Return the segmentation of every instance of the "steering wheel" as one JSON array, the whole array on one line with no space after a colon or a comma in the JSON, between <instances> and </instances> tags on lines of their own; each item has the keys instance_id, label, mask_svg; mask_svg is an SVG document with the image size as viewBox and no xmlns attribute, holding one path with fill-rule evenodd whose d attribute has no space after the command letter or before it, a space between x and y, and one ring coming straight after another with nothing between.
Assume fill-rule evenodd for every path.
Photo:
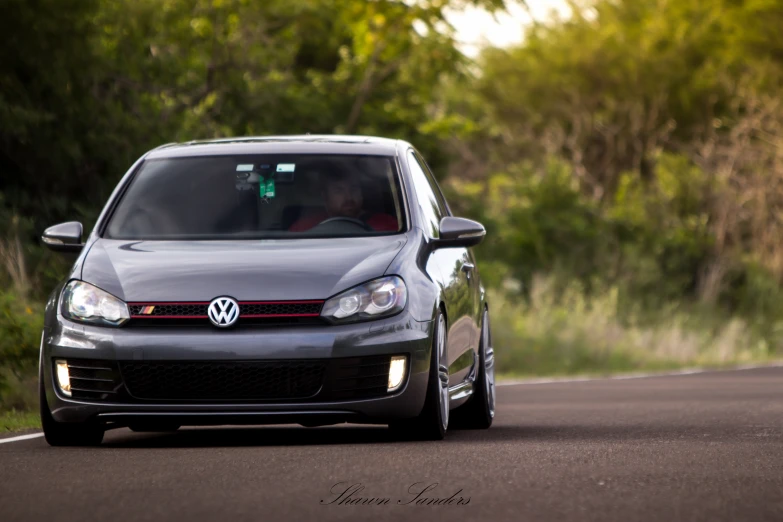
<instances>
[{"instance_id":1,"label":"steering wheel","mask_svg":"<svg viewBox=\"0 0 783 522\"><path fill-rule=\"evenodd\" d=\"M315 226L318 227L331 223L338 222L344 222L352 224L360 227L364 230L370 231L374 230L368 224L363 221L359 219L354 218L337 216L329 218L319 223Z\"/></svg>"}]
</instances>

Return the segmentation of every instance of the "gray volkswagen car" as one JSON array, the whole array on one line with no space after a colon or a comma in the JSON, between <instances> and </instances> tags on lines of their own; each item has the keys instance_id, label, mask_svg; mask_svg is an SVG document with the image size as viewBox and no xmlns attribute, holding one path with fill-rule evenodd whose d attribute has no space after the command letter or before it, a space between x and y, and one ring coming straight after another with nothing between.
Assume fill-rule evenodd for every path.
<instances>
[{"instance_id":1,"label":"gray volkswagen car","mask_svg":"<svg viewBox=\"0 0 783 522\"><path fill-rule=\"evenodd\" d=\"M308 427L346 422L386 424L403 438L442 439L448 428L489 428L495 409L494 362L486 297L471 248L486 235L481 223L453 216L427 164L415 148L406 142L381 138L309 135L296 137L241 138L164 145L143 155L120 181L85 241L80 222L61 223L44 231L43 242L54 251L78 254L69 276L52 293L47 303L40 355L41 418L46 440L52 445L93 445L101 443L106 429L123 426L138 431L175 430L184 425L297 423Z\"/></svg>"}]
</instances>

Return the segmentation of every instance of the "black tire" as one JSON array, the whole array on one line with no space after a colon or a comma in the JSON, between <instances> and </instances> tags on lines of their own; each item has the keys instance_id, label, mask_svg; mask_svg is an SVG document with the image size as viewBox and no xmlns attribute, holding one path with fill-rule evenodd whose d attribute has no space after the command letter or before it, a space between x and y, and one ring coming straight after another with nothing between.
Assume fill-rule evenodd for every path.
<instances>
[{"instance_id":1,"label":"black tire","mask_svg":"<svg viewBox=\"0 0 783 522\"><path fill-rule=\"evenodd\" d=\"M494 419L495 407L494 356L489 325L489 314L486 309L483 314L481 336L479 350L479 366L477 378L474 382L474 393L467 403L456 409L453 414L453 429L487 429L491 426ZM489 366L491 377L487 370Z\"/></svg>"},{"instance_id":2,"label":"black tire","mask_svg":"<svg viewBox=\"0 0 783 522\"><path fill-rule=\"evenodd\" d=\"M448 426L449 419L447 398L446 406L445 421L441 399L443 391L442 377L443 373L440 367L441 349L445 350L446 336L445 317L440 309L435 317L429 376L425 404L419 416L413 419L398 421L388 424L391 431L399 438L410 440L442 440L445 436ZM448 394L448 382L446 381L445 387ZM448 372L446 367L446 377Z\"/></svg>"},{"instance_id":3,"label":"black tire","mask_svg":"<svg viewBox=\"0 0 783 522\"><path fill-rule=\"evenodd\" d=\"M99 425L91 423L61 423L54 420L49 409L46 399L43 381L43 373L41 370L39 382L40 408L41 421L45 439L50 446L96 446L100 445L103 439L105 430Z\"/></svg>"}]
</instances>

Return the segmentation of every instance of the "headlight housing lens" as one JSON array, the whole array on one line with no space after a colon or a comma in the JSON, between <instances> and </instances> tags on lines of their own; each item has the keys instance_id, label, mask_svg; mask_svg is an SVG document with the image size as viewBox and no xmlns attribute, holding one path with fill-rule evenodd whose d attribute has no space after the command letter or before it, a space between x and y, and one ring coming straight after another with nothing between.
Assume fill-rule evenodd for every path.
<instances>
[{"instance_id":1,"label":"headlight housing lens","mask_svg":"<svg viewBox=\"0 0 783 522\"><path fill-rule=\"evenodd\" d=\"M376 319L397 314L404 308L407 301L407 290L405 284L399 276L387 276L369 282L350 289L327 300L324 305L320 315L333 323L345 323Z\"/></svg>"},{"instance_id":2,"label":"headlight housing lens","mask_svg":"<svg viewBox=\"0 0 783 522\"><path fill-rule=\"evenodd\" d=\"M61 311L62 315L71 320L84 323L108 326L120 326L130 319L129 309L125 302L93 285L82 281L73 280L68 283L63 291Z\"/></svg>"}]
</instances>

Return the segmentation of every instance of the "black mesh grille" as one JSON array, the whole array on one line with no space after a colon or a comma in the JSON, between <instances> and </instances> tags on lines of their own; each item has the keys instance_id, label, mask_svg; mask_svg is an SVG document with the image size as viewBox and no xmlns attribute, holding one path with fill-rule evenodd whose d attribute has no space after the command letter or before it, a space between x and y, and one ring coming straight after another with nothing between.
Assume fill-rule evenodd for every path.
<instances>
[{"instance_id":1,"label":"black mesh grille","mask_svg":"<svg viewBox=\"0 0 783 522\"><path fill-rule=\"evenodd\" d=\"M244 400L299 399L310 397L316 394L322 386L325 367L324 361L249 361L227 362L121 362L120 367L129 393L138 399L155 400Z\"/></svg>"},{"instance_id":2,"label":"black mesh grille","mask_svg":"<svg viewBox=\"0 0 783 522\"><path fill-rule=\"evenodd\" d=\"M328 324L320 316L306 317L240 317L238 323L238 328L265 328L284 327L294 325L310 326ZM173 318L147 318L140 316L132 319L125 328L142 328L151 327L155 328L164 327L176 327L180 326L192 328L197 327L211 330L215 328L209 319L199 319L191 317Z\"/></svg>"},{"instance_id":3,"label":"black mesh grille","mask_svg":"<svg viewBox=\"0 0 783 522\"><path fill-rule=\"evenodd\" d=\"M324 301L307 301L301 302L294 301L290 302L266 302L240 303L240 316L258 316L319 315ZM196 317L203 318L207 317L208 303L157 304L153 303L134 303L129 306L131 315L140 318L149 318L162 317L179 318ZM143 312L146 306L152 306L152 311Z\"/></svg>"},{"instance_id":4,"label":"black mesh grille","mask_svg":"<svg viewBox=\"0 0 783 522\"><path fill-rule=\"evenodd\" d=\"M257 315L294 315L310 314L315 315L320 314L323 301L315 302L271 303L240 303L240 316Z\"/></svg>"},{"instance_id":5,"label":"black mesh grille","mask_svg":"<svg viewBox=\"0 0 783 522\"><path fill-rule=\"evenodd\" d=\"M129 306L131 315L140 315L144 317L169 316L179 317L186 316L194 316L207 317L207 311L208 303L200 304L158 304L150 303L149 305L145 304L134 304ZM153 306L152 312L143 314L142 311L147 306Z\"/></svg>"},{"instance_id":6,"label":"black mesh grille","mask_svg":"<svg viewBox=\"0 0 783 522\"><path fill-rule=\"evenodd\" d=\"M330 398L334 400L367 399L387 395L388 381L391 357L386 355L340 359L336 359L333 380L330 387Z\"/></svg>"}]
</instances>

